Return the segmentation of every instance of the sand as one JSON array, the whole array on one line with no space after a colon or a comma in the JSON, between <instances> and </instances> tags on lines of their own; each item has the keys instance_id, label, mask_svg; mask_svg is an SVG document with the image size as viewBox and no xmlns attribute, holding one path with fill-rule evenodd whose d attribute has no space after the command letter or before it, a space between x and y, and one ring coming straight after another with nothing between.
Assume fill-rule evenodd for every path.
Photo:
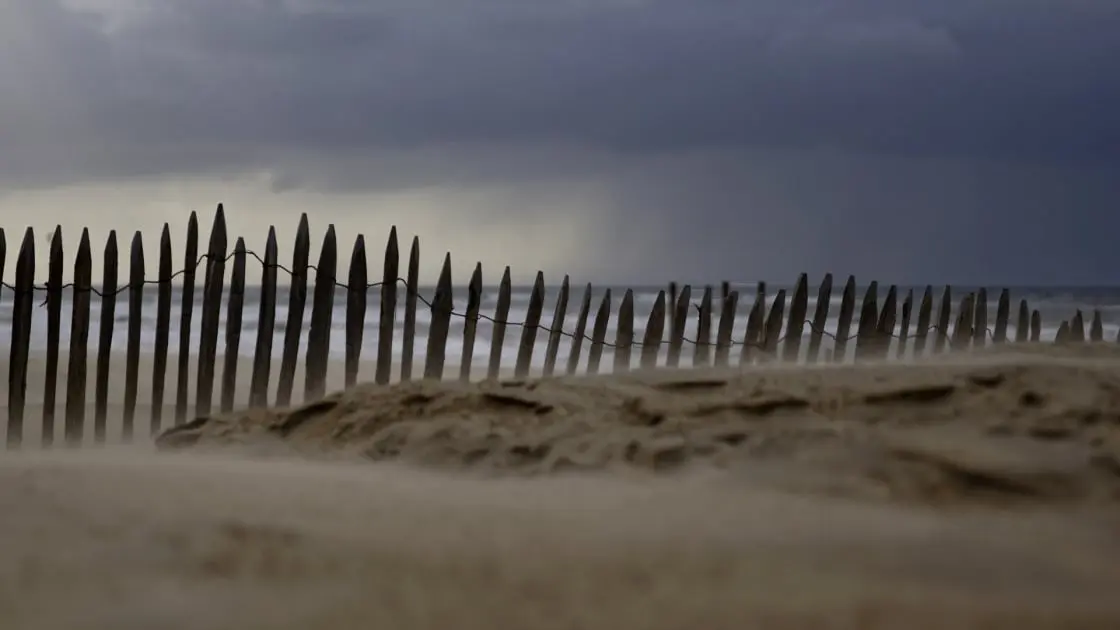
<instances>
[{"instance_id":1,"label":"sand","mask_svg":"<svg viewBox=\"0 0 1120 630\"><path fill-rule=\"evenodd\" d=\"M909 365L731 370L661 370L625 375L476 383L412 383L381 387L365 385L290 409L216 414L162 434L156 444L2 454L0 462L0 605L6 628L530 628L1120 628L1120 411L1120 351L1103 348L982 353Z\"/></svg>"},{"instance_id":2,"label":"sand","mask_svg":"<svg viewBox=\"0 0 1120 630\"><path fill-rule=\"evenodd\" d=\"M22 440L24 444L37 448L43 445L46 360L46 352L32 352L29 357ZM105 443L122 442L126 372L126 357L124 352L111 352L106 392ZM137 402L134 424L134 436L140 440L152 437L154 355L148 353L139 354L138 369ZM160 430L175 424L178 385L178 356L172 353L167 360ZM54 444L63 442L69 357L65 349L60 353L54 414ZM87 370L84 443L95 444L96 389L97 352L91 352L87 358ZM233 400L235 408L248 407L253 360L242 356L237 363ZM196 417L198 356L192 356L187 375L187 419ZM339 359L327 363L327 391L343 389L345 382L345 363ZM8 377L6 360L0 366L0 427L8 425ZM291 401L296 404L304 400L306 369L305 359L301 357L295 371ZM219 410L223 393L224 358L219 354L213 387L212 409ZM273 404L277 399L281 360L274 357L270 369L268 400ZM372 381L376 372L375 357L368 356L359 362L358 379ZM480 380L485 377L486 367L476 364L472 370L473 378ZM444 373L449 377L459 375L459 366L449 361ZM392 381L399 381L401 366L396 362L391 366ZM7 447L7 432L0 428L0 448ZM414 367L414 374L422 374L423 362ZM0 346L0 356L7 357L7 349ZM504 368L502 374L509 375L513 370Z\"/></svg>"}]
</instances>

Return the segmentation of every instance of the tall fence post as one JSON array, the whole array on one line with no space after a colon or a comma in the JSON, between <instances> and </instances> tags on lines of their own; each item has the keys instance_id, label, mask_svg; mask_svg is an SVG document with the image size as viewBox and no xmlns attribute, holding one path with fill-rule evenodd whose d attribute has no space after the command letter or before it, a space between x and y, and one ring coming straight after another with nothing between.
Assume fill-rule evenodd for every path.
<instances>
[{"instance_id":1,"label":"tall fence post","mask_svg":"<svg viewBox=\"0 0 1120 630\"><path fill-rule=\"evenodd\" d=\"M63 282L63 245L62 226L57 225L53 234L50 247L47 295L48 318L47 327L47 353L41 442L44 448L50 448L54 442L58 379Z\"/></svg>"},{"instance_id":2,"label":"tall fence post","mask_svg":"<svg viewBox=\"0 0 1120 630\"><path fill-rule=\"evenodd\" d=\"M300 220L294 247L289 290L289 299L276 401L277 406L284 407L290 405L294 383L306 301L307 275L309 268L310 244L310 235L307 214L303 213Z\"/></svg>"},{"instance_id":3,"label":"tall fence post","mask_svg":"<svg viewBox=\"0 0 1120 630\"><path fill-rule=\"evenodd\" d=\"M414 237L410 248L409 261L406 283L405 309L402 334L401 369L401 381L406 382L412 379L414 356L418 293L418 284L420 259L419 241L418 237Z\"/></svg>"},{"instance_id":4,"label":"tall fence post","mask_svg":"<svg viewBox=\"0 0 1120 630\"><path fill-rule=\"evenodd\" d=\"M329 346L335 294L337 261L337 244L334 225L330 224L327 228L316 269L311 319L306 356L305 401L312 401L322 398L325 394L329 355Z\"/></svg>"},{"instance_id":5,"label":"tall fence post","mask_svg":"<svg viewBox=\"0 0 1120 630\"><path fill-rule=\"evenodd\" d=\"M251 380L249 403L251 407L262 407L267 405L274 339L276 313L278 245L274 226L270 226L266 242L265 254L262 267L261 293L258 318L258 329Z\"/></svg>"},{"instance_id":6,"label":"tall fence post","mask_svg":"<svg viewBox=\"0 0 1120 630\"><path fill-rule=\"evenodd\" d=\"M94 438L96 443L102 443L106 440L107 422L108 386L112 355L112 342L114 334L118 271L118 248L115 230L111 230L104 251L103 278L101 291L100 330L96 370L95 393Z\"/></svg>"},{"instance_id":7,"label":"tall fence post","mask_svg":"<svg viewBox=\"0 0 1120 630\"><path fill-rule=\"evenodd\" d=\"M460 368L460 380L466 382L471 379L475 341L482 295L482 268L481 263L477 263L468 286L468 300L464 325L464 334L463 347Z\"/></svg>"},{"instance_id":8,"label":"tall fence post","mask_svg":"<svg viewBox=\"0 0 1120 630\"><path fill-rule=\"evenodd\" d=\"M453 307L453 292L451 263L450 252L445 257L437 285L436 292L430 306L431 317L429 329L427 352L424 370L424 378L428 380L441 380L443 372L446 354L446 344Z\"/></svg>"},{"instance_id":9,"label":"tall fence post","mask_svg":"<svg viewBox=\"0 0 1120 630\"><path fill-rule=\"evenodd\" d=\"M243 237L238 237L234 247L234 259L227 305L225 347L220 398L220 409L224 413L233 409L235 403L237 376L240 359L240 339L242 327L246 277L246 247Z\"/></svg>"},{"instance_id":10,"label":"tall fence post","mask_svg":"<svg viewBox=\"0 0 1120 630\"><path fill-rule=\"evenodd\" d=\"M181 425L186 421L188 404L191 345L191 332L198 260L198 224L197 213L192 211L188 221L184 258L184 267L182 288L177 375L177 385L175 415L175 425Z\"/></svg>"},{"instance_id":11,"label":"tall fence post","mask_svg":"<svg viewBox=\"0 0 1120 630\"><path fill-rule=\"evenodd\" d=\"M32 308L34 303L35 245L34 230L29 227L26 231L18 256L15 275L15 297L13 312L9 370L7 445L8 449L18 449L22 446L24 416L26 397L27 373L30 345Z\"/></svg>"},{"instance_id":12,"label":"tall fence post","mask_svg":"<svg viewBox=\"0 0 1120 630\"><path fill-rule=\"evenodd\" d=\"M68 358L65 433L66 444L71 447L80 446L84 438L87 389L88 351L88 340L90 325L90 318L92 267L91 247L88 229L83 229L74 266L73 283L72 314Z\"/></svg>"},{"instance_id":13,"label":"tall fence post","mask_svg":"<svg viewBox=\"0 0 1120 630\"><path fill-rule=\"evenodd\" d=\"M221 309L221 302L224 290L225 261L227 249L227 233L223 206L219 203L210 237L207 255L206 276L204 283L202 322L198 358L196 392L196 416L206 416L210 414L212 405L218 335L220 327Z\"/></svg>"},{"instance_id":14,"label":"tall fence post","mask_svg":"<svg viewBox=\"0 0 1120 630\"><path fill-rule=\"evenodd\" d=\"M345 350L345 366L344 387L349 388L356 384L358 376L363 343L365 318L367 310L368 270L364 236L360 233L356 238L352 252L348 280L345 332L346 345ZM377 380L380 384L380 375L382 346L386 341L379 335L378 364ZM385 285L381 285L383 304Z\"/></svg>"},{"instance_id":15,"label":"tall fence post","mask_svg":"<svg viewBox=\"0 0 1120 630\"><path fill-rule=\"evenodd\" d=\"M564 275L560 291L555 306L547 344L543 376L551 376L554 372L558 355L560 344L564 334L564 326L569 298L570 286L569 275Z\"/></svg>"},{"instance_id":16,"label":"tall fence post","mask_svg":"<svg viewBox=\"0 0 1120 630\"><path fill-rule=\"evenodd\" d=\"M132 441L137 403L141 335L143 320L143 298L145 278L145 265L142 233L136 230L130 248L128 334L126 354L126 374L125 397L122 431L122 439L127 442Z\"/></svg>"},{"instance_id":17,"label":"tall fence post","mask_svg":"<svg viewBox=\"0 0 1120 630\"><path fill-rule=\"evenodd\" d=\"M375 380L377 384L388 384L391 378L392 360L396 319L399 266L399 249L396 227L392 226L385 252L381 284L379 289L380 299L377 362ZM415 297L410 300L413 310L413 328L415 324ZM405 287L413 297L415 294L415 287ZM364 294L365 288L361 288Z\"/></svg>"},{"instance_id":18,"label":"tall fence post","mask_svg":"<svg viewBox=\"0 0 1120 630\"><path fill-rule=\"evenodd\" d=\"M164 223L160 241L160 258L158 276L157 314L153 368L151 415L149 429L151 435L156 435L161 428L165 391L170 322L170 311L172 291L172 250L169 225Z\"/></svg>"}]
</instances>

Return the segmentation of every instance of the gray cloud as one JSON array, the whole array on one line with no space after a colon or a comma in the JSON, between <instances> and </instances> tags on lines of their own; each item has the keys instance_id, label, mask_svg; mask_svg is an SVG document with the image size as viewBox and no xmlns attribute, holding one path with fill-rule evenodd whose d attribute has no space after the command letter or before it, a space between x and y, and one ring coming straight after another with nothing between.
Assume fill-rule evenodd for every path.
<instances>
[{"instance_id":1,"label":"gray cloud","mask_svg":"<svg viewBox=\"0 0 1120 630\"><path fill-rule=\"evenodd\" d=\"M748 276L795 273L799 265L873 270L891 259L901 275L968 275L981 268L1000 278L1106 278L1101 266L1120 267L1120 256L1097 235L1120 224L1111 211L1120 172L1120 6L1112 0L941 0L762 1L580 0L537 4L505 0L424 0L311 2L174 0L147 9L82 12L45 0L18 0L0 12L0 78L6 86L0 120L0 181L10 186L48 186L83 180L256 170L272 172L274 192L304 187L346 191L471 184L500 185L539 180L597 182L607 190L603 226L632 247L675 240L677 260L635 260L627 273L703 273L737 266ZM1033 255L1042 240L1083 255L1056 266ZM1014 236L994 251L984 243L1009 230ZM794 252L789 242L813 243Z\"/></svg>"},{"instance_id":2,"label":"gray cloud","mask_svg":"<svg viewBox=\"0 0 1120 630\"><path fill-rule=\"evenodd\" d=\"M57 51L41 72L63 84L71 97L58 114L75 114L119 144L151 147L116 155L125 172L151 168L149 150L158 164L175 159L157 148L164 143L185 143L184 163L210 152L245 162L273 150L385 149L463 143L576 142L615 151L672 151L713 147L820 146L922 155L1116 159L1120 156L1120 39L1120 8L1109 2L975 2L966 0L823 3L696 1L518 3L502 0L459 2L334 3L329 11L292 8L291 3L214 0L171 1L132 16L108 34L93 16L54 9L48 0L16 2L31 19L41 51Z\"/></svg>"}]
</instances>

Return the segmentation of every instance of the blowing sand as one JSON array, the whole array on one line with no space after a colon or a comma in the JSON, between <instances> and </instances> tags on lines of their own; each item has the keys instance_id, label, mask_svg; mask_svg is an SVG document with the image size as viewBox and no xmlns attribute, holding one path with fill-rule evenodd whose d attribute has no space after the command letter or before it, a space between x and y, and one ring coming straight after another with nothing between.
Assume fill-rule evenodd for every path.
<instances>
[{"instance_id":1,"label":"blowing sand","mask_svg":"<svg viewBox=\"0 0 1120 630\"><path fill-rule=\"evenodd\" d=\"M628 375L462 384L447 382L358 387L300 407L212 416L164 433L151 445L0 455L0 608L5 628L539 628L1093 628L1120 628L1120 356L1112 349L1065 351L1052 348L909 365L736 370L656 371Z\"/></svg>"}]
</instances>

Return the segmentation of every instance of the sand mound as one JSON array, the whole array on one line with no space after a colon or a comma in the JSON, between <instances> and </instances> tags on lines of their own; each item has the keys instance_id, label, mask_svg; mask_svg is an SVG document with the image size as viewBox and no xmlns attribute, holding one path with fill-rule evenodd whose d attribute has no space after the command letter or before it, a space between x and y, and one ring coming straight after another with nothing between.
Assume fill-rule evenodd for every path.
<instances>
[{"instance_id":1,"label":"sand mound","mask_svg":"<svg viewBox=\"0 0 1120 630\"><path fill-rule=\"evenodd\" d=\"M1072 358L1053 351L1028 354L993 353L965 361L955 359L909 365L737 370L660 370L623 375L474 383L418 382L383 387L363 385L304 406L285 410L258 410L199 419L161 434L156 444L163 449L239 447L261 452L294 452L306 456L396 460L443 468L525 474L629 468L662 472L701 464L739 470L797 489L867 497L934 502L971 501L1071 501L1114 502L1120 499L1120 360Z\"/></svg>"}]
</instances>

